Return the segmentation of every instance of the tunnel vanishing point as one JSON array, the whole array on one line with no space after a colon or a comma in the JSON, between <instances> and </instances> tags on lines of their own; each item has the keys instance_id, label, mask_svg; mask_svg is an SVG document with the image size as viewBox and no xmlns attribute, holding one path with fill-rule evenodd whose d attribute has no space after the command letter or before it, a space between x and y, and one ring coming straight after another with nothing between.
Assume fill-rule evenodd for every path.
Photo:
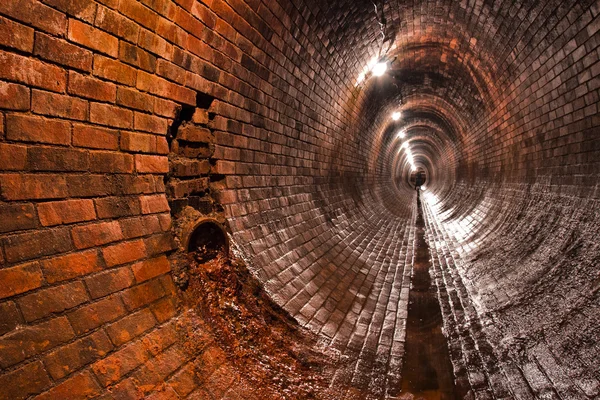
<instances>
[{"instance_id":1,"label":"tunnel vanishing point","mask_svg":"<svg viewBox=\"0 0 600 400\"><path fill-rule=\"evenodd\" d=\"M294 399L539 399L586 400L600 397L600 1L579 0L1 0L0 5L0 400L39 399Z\"/></svg>"}]
</instances>

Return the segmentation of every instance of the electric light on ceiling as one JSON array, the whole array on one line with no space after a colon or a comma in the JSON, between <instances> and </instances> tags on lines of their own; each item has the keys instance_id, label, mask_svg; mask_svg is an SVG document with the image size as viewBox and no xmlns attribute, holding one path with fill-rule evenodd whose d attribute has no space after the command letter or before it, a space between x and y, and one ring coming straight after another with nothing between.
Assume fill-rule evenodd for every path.
<instances>
[{"instance_id":1,"label":"electric light on ceiling","mask_svg":"<svg viewBox=\"0 0 600 400\"><path fill-rule=\"evenodd\" d=\"M398 137L398 138L402 139L405 138L406 134L404 130L400 130L397 135Z\"/></svg>"},{"instance_id":2,"label":"electric light on ceiling","mask_svg":"<svg viewBox=\"0 0 600 400\"><path fill-rule=\"evenodd\" d=\"M391 117L394 121L398 121L401 117L401 113L399 112L394 112L393 114L392 112L392 117Z\"/></svg>"},{"instance_id":3,"label":"electric light on ceiling","mask_svg":"<svg viewBox=\"0 0 600 400\"><path fill-rule=\"evenodd\" d=\"M388 66L387 67L387 63L383 62L379 62L373 66L372 71L373 76L379 77L383 75L387 70Z\"/></svg>"},{"instance_id":4,"label":"electric light on ceiling","mask_svg":"<svg viewBox=\"0 0 600 400\"><path fill-rule=\"evenodd\" d=\"M404 142L401 147L404 149L408 149L408 142Z\"/></svg>"}]
</instances>

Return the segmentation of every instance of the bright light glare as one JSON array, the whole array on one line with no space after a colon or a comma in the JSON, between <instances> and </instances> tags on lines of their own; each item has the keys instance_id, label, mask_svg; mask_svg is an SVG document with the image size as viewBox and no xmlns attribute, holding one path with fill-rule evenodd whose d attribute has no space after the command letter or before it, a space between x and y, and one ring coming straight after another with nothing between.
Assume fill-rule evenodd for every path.
<instances>
[{"instance_id":1,"label":"bright light glare","mask_svg":"<svg viewBox=\"0 0 600 400\"><path fill-rule=\"evenodd\" d=\"M405 130L402 130L398 132L398 138L402 139L405 138L406 134L404 131Z\"/></svg>"},{"instance_id":2,"label":"bright light glare","mask_svg":"<svg viewBox=\"0 0 600 400\"><path fill-rule=\"evenodd\" d=\"M387 63L383 62L378 62L380 63L375 64L372 69L372 74L377 77L379 77L383 75L387 70Z\"/></svg>"},{"instance_id":3,"label":"bright light glare","mask_svg":"<svg viewBox=\"0 0 600 400\"><path fill-rule=\"evenodd\" d=\"M392 114L392 118L394 121L398 121L400 119L401 115L401 113L399 112L395 112Z\"/></svg>"},{"instance_id":4,"label":"bright light glare","mask_svg":"<svg viewBox=\"0 0 600 400\"><path fill-rule=\"evenodd\" d=\"M404 142L402 145L403 150L404 149L408 149L408 142Z\"/></svg>"}]
</instances>

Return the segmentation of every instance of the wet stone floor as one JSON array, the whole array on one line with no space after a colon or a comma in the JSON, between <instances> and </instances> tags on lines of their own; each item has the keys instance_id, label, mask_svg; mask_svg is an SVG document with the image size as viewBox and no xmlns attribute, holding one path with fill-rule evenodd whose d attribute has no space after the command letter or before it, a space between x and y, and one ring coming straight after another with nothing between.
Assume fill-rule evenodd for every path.
<instances>
[{"instance_id":1,"label":"wet stone floor","mask_svg":"<svg viewBox=\"0 0 600 400\"><path fill-rule=\"evenodd\" d=\"M456 391L451 363L446 340L442 332L442 316L436 293L436 288L432 284L429 272L431 265L429 247L425 239L425 227L422 207L419 194L417 198L417 207L418 213L416 221L415 242L411 288L409 295L408 317L406 327L405 355L402 373L402 392L405 398L410 398L432 400L450 400L463 398Z\"/></svg>"}]
</instances>

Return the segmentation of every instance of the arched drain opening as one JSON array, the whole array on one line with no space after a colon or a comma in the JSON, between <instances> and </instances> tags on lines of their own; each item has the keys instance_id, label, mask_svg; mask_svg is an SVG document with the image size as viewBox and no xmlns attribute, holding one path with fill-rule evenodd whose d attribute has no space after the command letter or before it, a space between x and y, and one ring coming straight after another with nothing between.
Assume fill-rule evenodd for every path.
<instances>
[{"instance_id":1,"label":"arched drain opening","mask_svg":"<svg viewBox=\"0 0 600 400\"><path fill-rule=\"evenodd\" d=\"M217 221L213 219L201 219L194 224L187 235L184 236L185 240L184 247L189 254L193 254L195 260L199 263L204 263L219 257L226 257L229 251L229 245L227 235L222 225Z\"/></svg>"}]
</instances>

